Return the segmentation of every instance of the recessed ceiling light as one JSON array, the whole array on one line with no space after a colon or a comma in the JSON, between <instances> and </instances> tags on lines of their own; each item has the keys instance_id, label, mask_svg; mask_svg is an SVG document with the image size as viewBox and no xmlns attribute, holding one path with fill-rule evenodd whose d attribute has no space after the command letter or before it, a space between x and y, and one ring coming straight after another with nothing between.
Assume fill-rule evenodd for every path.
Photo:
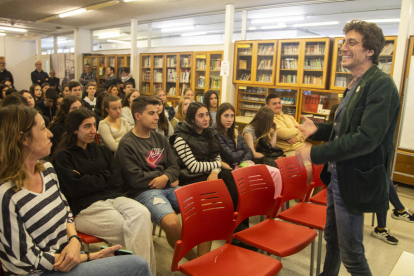
<instances>
[{"instance_id":1,"label":"recessed ceiling light","mask_svg":"<svg viewBox=\"0 0 414 276\"><path fill-rule=\"evenodd\" d=\"M335 25L339 24L339 21L334 21L330 22L323 22L307 23L293 24L293 27L297 27L314 26L318 26L331 25Z\"/></svg>"},{"instance_id":2,"label":"recessed ceiling light","mask_svg":"<svg viewBox=\"0 0 414 276\"><path fill-rule=\"evenodd\" d=\"M0 26L0 30L12 31L19 32L27 32L27 29L16 28L12 27L8 27Z\"/></svg>"}]
</instances>

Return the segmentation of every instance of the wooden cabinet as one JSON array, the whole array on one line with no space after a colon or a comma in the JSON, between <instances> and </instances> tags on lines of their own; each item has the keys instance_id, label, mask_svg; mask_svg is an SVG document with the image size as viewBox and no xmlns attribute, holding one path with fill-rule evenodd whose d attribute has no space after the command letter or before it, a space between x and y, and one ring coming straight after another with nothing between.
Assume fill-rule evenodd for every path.
<instances>
[{"instance_id":1,"label":"wooden cabinet","mask_svg":"<svg viewBox=\"0 0 414 276\"><path fill-rule=\"evenodd\" d=\"M353 79L353 77L350 72L346 69L342 67L342 57L340 49L338 46L339 41L345 38L342 37L338 37L334 39L333 53L331 66L330 89L333 90L344 90L349 82ZM394 65L396 48L397 46L397 36L386 36L385 38L386 42L384 47L379 56L379 67L385 72L392 76Z\"/></svg>"},{"instance_id":2,"label":"wooden cabinet","mask_svg":"<svg viewBox=\"0 0 414 276\"><path fill-rule=\"evenodd\" d=\"M276 48L276 40L261 41L237 41L235 44L235 48L234 71L233 82L239 84L251 84L274 85L275 81Z\"/></svg>"},{"instance_id":3,"label":"wooden cabinet","mask_svg":"<svg viewBox=\"0 0 414 276\"><path fill-rule=\"evenodd\" d=\"M278 41L278 64L276 76L276 85L283 86L294 86L325 89L327 85L327 78L328 64L330 49L330 38L316 38L314 39L303 39L281 40Z\"/></svg>"},{"instance_id":4,"label":"wooden cabinet","mask_svg":"<svg viewBox=\"0 0 414 276\"><path fill-rule=\"evenodd\" d=\"M335 91L312 89L302 88L300 98L300 105L299 110L298 121L300 121L300 115L307 117L315 122L328 122L329 115L331 109L333 105L339 104L342 99L343 95L341 91Z\"/></svg>"},{"instance_id":5,"label":"wooden cabinet","mask_svg":"<svg viewBox=\"0 0 414 276\"><path fill-rule=\"evenodd\" d=\"M221 50L216 52L193 52L193 62L194 74L192 74L192 89L195 93L196 100L202 102L204 97L204 93L209 90L213 90L217 92L219 100L220 99L222 83L222 79L220 75L221 63L223 54Z\"/></svg>"},{"instance_id":6,"label":"wooden cabinet","mask_svg":"<svg viewBox=\"0 0 414 276\"><path fill-rule=\"evenodd\" d=\"M140 90L141 94L147 95L151 95L159 88L165 88L165 55L163 54L141 54L141 80L140 85L141 89Z\"/></svg>"},{"instance_id":7,"label":"wooden cabinet","mask_svg":"<svg viewBox=\"0 0 414 276\"><path fill-rule=\"evenodd\" d=\"M393 181L407 184L414 185L414 152L406 150L399 149L397 152L397 156L396 160L395 167L393 174Z\"/></svg>"}]
</instances>

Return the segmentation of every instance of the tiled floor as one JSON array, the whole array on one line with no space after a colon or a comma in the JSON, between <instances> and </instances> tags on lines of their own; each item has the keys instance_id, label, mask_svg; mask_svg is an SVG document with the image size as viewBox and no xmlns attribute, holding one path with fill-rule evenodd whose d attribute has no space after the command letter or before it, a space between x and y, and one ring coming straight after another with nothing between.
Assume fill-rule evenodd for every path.
<instances>
[{"instance_id":1,"label":"tiled floor","mask_svg":"<svg viewBox=\"0 0 414 276\"><path fill-rule=\"evenodd\" d=\"M401 221L392 219L388 211L387 226L391 232L399 241L399 245L390 245L380 240L374 238L370 235L373 229L371 225L372 214L365 214L364 243L367 258L373 275L378 276L388 276L399 257L403 251L414 253L414 223L408 223ZM296 255L282 259L283 268L279 274L283 276L290 276L309 275L310 251L310 247ZM167 275L171 275L170 269L173 250L168 244L165 237L164 231L161 237L153 236L156 256L157 268L157 275L162 276ZM408 208L414 209L414 189L399 186L397 190L401 201ZM342 265L339 275L349 275ZM213 248L216 248L223 244L223 242L213 242ZM259 218L254 217L250 222L254 224L258 222ZM324 258L325 251L323 247L322 261ZM180 273L176 272L175 275L183 275ZM98 248L96 245L90 248Z\"/></svg>"}]
</instances>

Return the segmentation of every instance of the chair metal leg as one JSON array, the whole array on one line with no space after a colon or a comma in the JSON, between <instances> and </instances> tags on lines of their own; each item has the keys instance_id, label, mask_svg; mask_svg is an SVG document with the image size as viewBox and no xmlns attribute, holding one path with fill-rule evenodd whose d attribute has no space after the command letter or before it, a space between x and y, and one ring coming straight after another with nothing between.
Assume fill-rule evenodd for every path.
<instances>
[{"instance_id":1,"label":"chair metal leg","mask_svg":"<svg viewBox=\"0 0 414 276\"><path fill-rule=\"evenodd\" d=\"M313 276L314 266L314 254L315 240L313 240L311 244L311 251L310 266L310 276Z\"/></svg>"},{"instance_id":2,"label":"chair metal leg","mask_svg":"<svg viewBox=\"0 0 414 276\"><path fill-rule=\"evenodd\" d=\"M160 227L158 237L161 237L162 231L161 225Z\"/></svg>"},{"instance_id":3,"label":"chair metal leg","mask_svg":"<svg viewBox=\"0 0 414 276\"><path fill-rule=\"evenodd\" d=\"M85 244L84 242L84 246L85 250L84 251L90 252L89 249L89 244Z\"/></svg>"},{"instance_id":4,"label":"chair metal leg","mask_svg":"<svg viewBox=\"0 0 414 276\"><path fill-rule=\"evenodd\" d=\"M266 218L266 216L265 215L261 215L260 218L260 222L263 222Z\"/></svg>"},{"instance_id":5,"label":"chair metal leg","mask_svg":"<svg viewBox=\"0 0 414 276\"><path fill-rule=\"evenodd\" d=\"M372 225L374 228L375 220L375 213L372 213Z\"/></svg>"},{"instance_id":6,"label":"chair metal leg","mask_svg":"<svg viewBox=\"0 0 414 276\"><path fill-rule=\"evenodd\" d=\"M317 266L316 275L318 275L320 274L321 262L322 244L323 234L323 231L321 230L319 230L318 245L318 251L317 262Z\"/></svg>"},{"instance_id":7,"label":"chair metal leg","mask_svg":"<svg viewBox=\"0 0 414 276\"><path fill-rule=\"evenodd\" d=\"M281 257L280 256L276 256L276 259L281 262Z\"/></svg>"},{"instance_id":8,"label":"chair metal leg","mask_svg":"<svg viewBox=\"0 0 414 276\"><path fill-rule=\"evenodd\" d=\"M157 223L153 222L153 228L152 235L155 235L156 229L156 224Z\"/></svg>"}]
</instances>

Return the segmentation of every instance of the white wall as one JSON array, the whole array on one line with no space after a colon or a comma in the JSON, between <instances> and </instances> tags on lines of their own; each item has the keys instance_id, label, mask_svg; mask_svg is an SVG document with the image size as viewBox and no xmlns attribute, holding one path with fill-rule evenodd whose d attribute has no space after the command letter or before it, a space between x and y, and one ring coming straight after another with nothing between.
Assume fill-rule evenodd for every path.
<instances>
[{"instance_id":1,"label":"white wall","mask_svg":"<svg viewBox=\"0 0 414 276\"><path fill-rule=\"evenodd\" d=\"M36 41L22 41L18 38L7 36L3 37L0 37L0 56L5 56L6 64L6 69L12 73L13 75L15 87L17 90L28 89L32 85L30 74L35 69L34 62L35 64L36 46Z\"/></svg>"},{"instance_id":2,"label":"white wall","mask_svg":"<svg viewBox=\"0 0 414 276\"><path fill-rule=\"evenodd\" d=\"M74 35L75 59L75 79L79 79L83 71L83 58L82 58L84 53L90 53L92 50L92 31L83 29L75 29Z\"/></svg>"}]
</instances>

